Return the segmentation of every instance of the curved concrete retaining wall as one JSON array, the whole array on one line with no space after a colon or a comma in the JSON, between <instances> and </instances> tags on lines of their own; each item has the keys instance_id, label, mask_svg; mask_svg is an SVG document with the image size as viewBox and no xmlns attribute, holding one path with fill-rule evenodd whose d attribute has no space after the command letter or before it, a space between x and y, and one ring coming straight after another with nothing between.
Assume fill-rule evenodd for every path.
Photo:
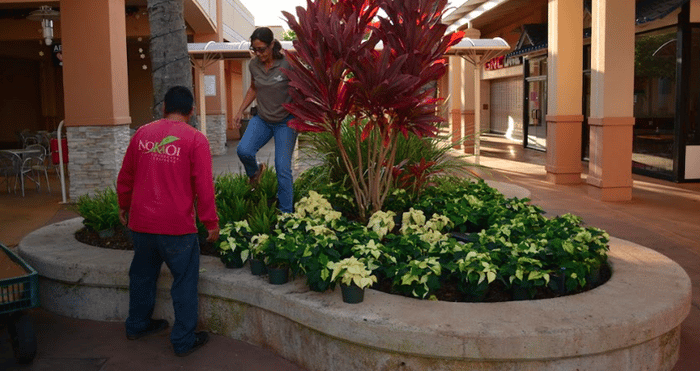
<instances>
[{"instance_id":1,"label":"curved concrete retaining wall","mask_svg":"<svg viewBox=\"0 0 700 371\"><path fill-rule=\"evenodd\" d=\"M545 300L498 303L456 303L423 301L367 290L364 303L351 305L342 303L339 291L323 293L309 292L302 279L278 286L268 284L264 277L251 276L248 268L228 270L214 257L202 257L199 292L201 326L216 333L271 348L283 356L310 370L514 370L518 369L563 370L671 370L679 355L680 325L690 310L691 283L685 271L673 261L649 249L623 240L612 239L610 259L614 272L612 278L599 288L579 295ZM19 245L20 255L41 274L40 289L42 306L52 312L76 318L123 321L128 313L128 271L132 253L93 247L77 242L72 235L82 226L80 217L40 229L27 236ZM173 320L169 294L170 276L165 268L161 276L156 316Z\"/></svg>"}]
</instances>

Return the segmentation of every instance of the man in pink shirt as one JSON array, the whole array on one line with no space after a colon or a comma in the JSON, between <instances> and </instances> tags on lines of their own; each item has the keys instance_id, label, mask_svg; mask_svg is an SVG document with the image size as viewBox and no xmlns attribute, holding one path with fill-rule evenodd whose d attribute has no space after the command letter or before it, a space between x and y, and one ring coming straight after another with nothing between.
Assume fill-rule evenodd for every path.
<instances>
[{"instance_id":1,"label":"man in pink shirt","mask_svg":"<svg viewBox=\"0 0 700 371\"><path fill-rule=\"evenodd\" d=\"M218 220L215 205L211 155L208 140L202 133L187 124L193 111L193 95L187 87L175 86L166 93L164 101L164 118L142 126L134 135L127 149L117 181L117 189L120 211L120 221L131 229L134 247L134 255L129 272L130 282L129 315L125 324L127 338L133 340L168 328L168 321L151 319L156 297L156 283L164 261L174 277L171 289L175 318L170 338L176 355L184 357L208 342L208 333L195 331L197 323L199 258L200 254L195 215L195 204L200 219L208 231L207 241L214 242L219 238Z\"/></svg>"}]
</instances>

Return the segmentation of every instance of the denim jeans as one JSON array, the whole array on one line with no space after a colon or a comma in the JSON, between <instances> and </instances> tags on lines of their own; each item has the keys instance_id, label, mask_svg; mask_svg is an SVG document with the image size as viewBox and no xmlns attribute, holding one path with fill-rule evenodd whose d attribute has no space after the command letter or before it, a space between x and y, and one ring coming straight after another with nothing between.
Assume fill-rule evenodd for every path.
<instances>
[{"instance_id":1,"label":"denim jeans","mask_svg":"<svg viewBox=\"0 0 700 371\"><path fill-rule=\"evenodd\" d=\"M257 115L250 119L244 134L237 147L237 154L244 166L247 176L252 177L258 169L256 154L270 139L274 137L275 149L275 167L278 183L278 199L280 211L287 213L293 212L293 182L291 165L293 152L297 136L297 132L286 125L294 116L288 116L284 121L277 123L268 123Z\"/></svg>"},{"instance_id":2,"label":"denim jeans","mask_svg":"<svg viewBox=\"0 0 700 371\"><path fill-rule=\"evenodd\" d=\"M134 334L146 329L152 316L156 299L156 284L164 261L173 275L173 282L170 290L174 309L175 319L171 332L171 342L176 353L180 353L187 350L194 344L195 338L194 332L196 328L198 315L198 286L200 248L197 234L190 234L178 236L151 234L132 231L134 254L129 273L130 281L130 290L129 315L125 324L127 334Z\"/></svg>"}]
</instances>

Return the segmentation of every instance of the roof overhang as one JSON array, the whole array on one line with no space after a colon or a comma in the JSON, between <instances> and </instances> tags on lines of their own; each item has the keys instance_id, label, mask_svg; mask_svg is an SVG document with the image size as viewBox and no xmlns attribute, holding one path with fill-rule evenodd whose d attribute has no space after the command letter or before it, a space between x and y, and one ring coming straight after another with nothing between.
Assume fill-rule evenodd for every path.
<instances>
[{"instance_id":1,"label":"roof overhang","mask_svg":"<svg viewBox=\"0 0 700 371\"><path fill-rule=\"evenodd\" d=\"M447 32L452 32L458 30L483 14L509 0L459 0L455 3L462 3L452 8L455 9L447 13L443 16L442 23L449 25Z\"/></svg>"}]
</instances>

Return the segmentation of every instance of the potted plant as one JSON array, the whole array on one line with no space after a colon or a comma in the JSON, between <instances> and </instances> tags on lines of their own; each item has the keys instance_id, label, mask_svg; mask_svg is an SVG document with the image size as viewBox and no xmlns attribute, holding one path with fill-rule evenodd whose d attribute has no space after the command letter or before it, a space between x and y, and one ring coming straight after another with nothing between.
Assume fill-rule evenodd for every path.
<instances>
[{"instance_id":1,"label":"potted plant","mask_svg":"<svg viewBox=\"0 0 700 371\"><path fill-rule=\"evenodd\" d=\"M289 281L289 270L292 263L296 261L295 254L299 242L297 234L290 234L280 233L270 237L263 249L264 261L267 267L269 280L271 284L283 284Z\"/></svg>"},{"instance_id":2,"label":"potted plant","mask_svg":"<svg viewBox=\"0 0 700 371\"><path fill-rule=\"evenodd\" d=\"M241 268L248 259L250 255L249 242L250 234L250 229L246 221L239 221L232 223L227 223L220 231L220 237L217 249L220 254L220 259L227 268Z\"/></svg>"},{"instance_id":3,"label":"potted plant","mask_svg":"<svg viewBox=\"0 0 700 371\"><path fill-rule=\"evenodd\" d=\"M454 270L458 280L458 286L460 290L465 296L466 301L472 301L477 302L481 301L486 297L490 284L495 281L498 276L498 266L493 263L490 255L486 252L478 252L474 250L470 250L463 258L456 260Z\"/></svg>"},{"instance_id":4,"label":"potted plant","mask_svg":"<svg viewBox=\"0 0 700 371\"><path fill-rule=\"evenodd\" d=\"M351 304L363 302L364 297L364 289L377 282L377 278L372 273L363 262L354 257L349 257L337 262L329 262L329 268L333 271L331 277L331 281L339 280L341 288L343 301Z\"/></svg>"},{"instance_id":5,"label":"potted plant","mask_svg":"<svg viewBox=\"0 0 700 371\"><path fill-rule=\"evenodd\" d=\"M264 250L269 238L268 234L259 234L252 237L249 248L250 250L250 267L252 275L263 275L268 273L267 268L264 260L263 259L263 254Z\"/></svg>"}]
</instances>

